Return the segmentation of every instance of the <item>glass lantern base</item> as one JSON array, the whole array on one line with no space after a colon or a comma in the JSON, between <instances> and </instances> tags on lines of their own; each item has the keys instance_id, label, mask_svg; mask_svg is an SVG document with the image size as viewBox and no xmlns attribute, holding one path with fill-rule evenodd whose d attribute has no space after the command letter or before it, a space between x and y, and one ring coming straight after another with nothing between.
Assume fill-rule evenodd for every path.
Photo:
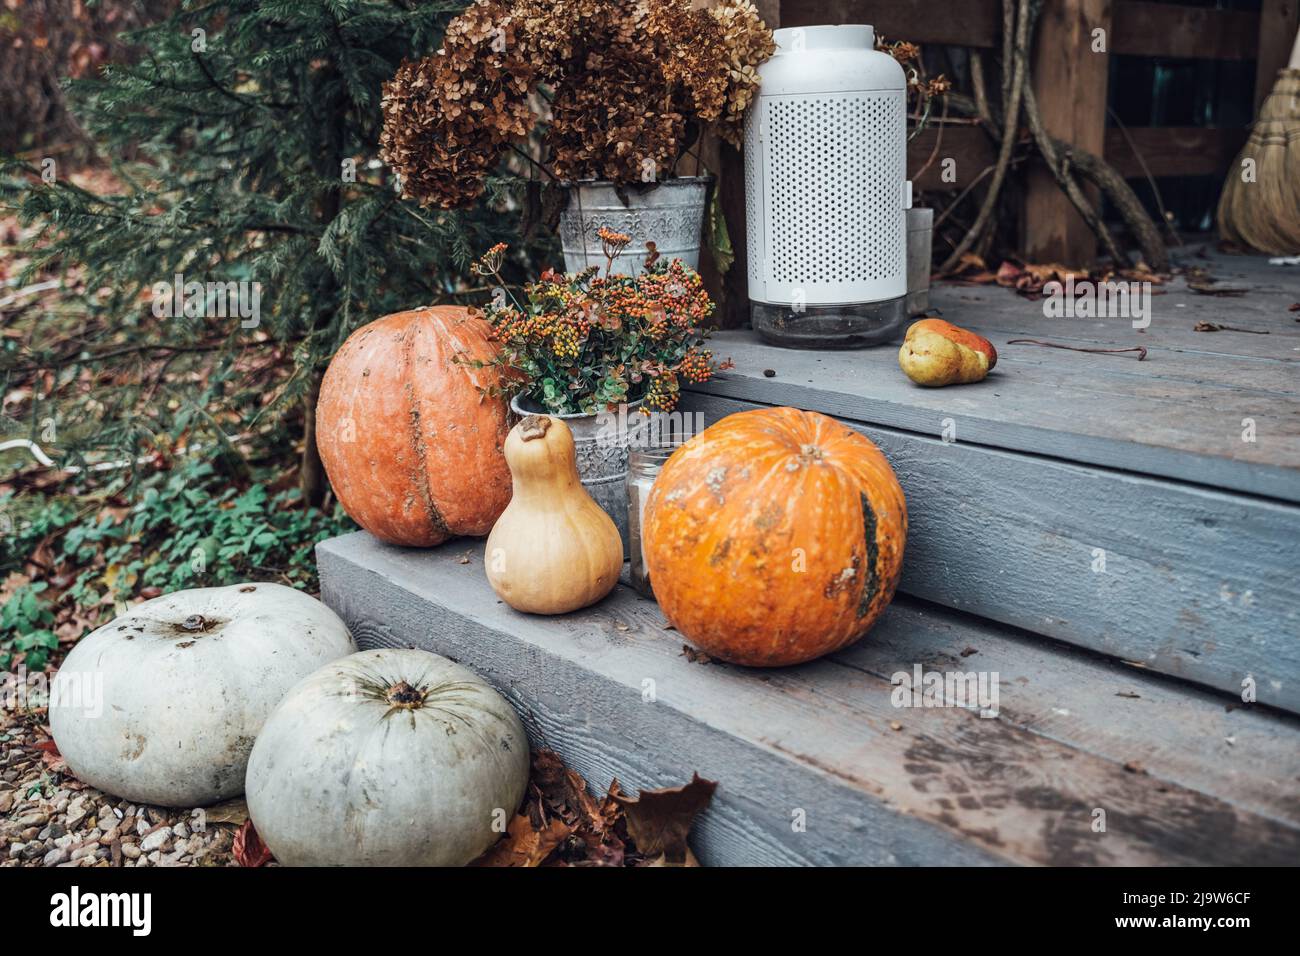
<instances>
[{"instance_id":1,"label":"glass lantern base","mask_svg":"<svg viewBox=\"0 0 1300 956\"><path fill-rule=\"evenodd\" d=\"M907 316L905 295L894 299L865 303L830 306L805 306L797 313L791 307L751 301L751 320L754 330L768 343L787 348L820 349L848 349L869 347L889 342L899 336Z\"/></svg>"}]
</instances>

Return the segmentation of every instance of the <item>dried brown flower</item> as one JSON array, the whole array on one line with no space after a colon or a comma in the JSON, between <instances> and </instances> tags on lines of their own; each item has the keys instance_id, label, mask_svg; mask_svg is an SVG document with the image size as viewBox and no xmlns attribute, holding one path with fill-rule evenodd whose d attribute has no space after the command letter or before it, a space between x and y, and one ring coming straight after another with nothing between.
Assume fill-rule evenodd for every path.
<instances>
[{"instance_id":1,"label":"dried brown flower","mask_svg":"<svg viewBox=\"0 0 1300 956\"><path fill-rule=\"evenodd\" d=\"M932 98L950 91L952 87L951 81L944 75L940 75L930 79L925 84L924 95L927 99Z\"/></svg>"},{"instance_id":2,"label":"dried brown flower","mask_svg":"<svg viewBox=\"0 0 1300 956\"><path fill-rule=\"evenodd\" d=\"M726 104L729 68L725 37L718 21L705 10L692 9L689 0L649 0L646 27L657 46L660 57L659 67L669 85L680 85L683 95L695 115L704 122L712 122L720 116Z\"/></svg>"},{"instance_id":3,"label":"dried brown flower","mask_svg":"<svg viewBox=\"0 0 1300 956\"><path fill-rule=\"evenodd\" d=\"M381 156L402 175L405 192L428 206L464 205L481 195L485 175L495 167L505 146L525 138L538 122L529 95L540 85L550 89L546 144L555 176L565 179L607 179L624 184L668 178L687 143L688 122L712 123L726 139L739 145L743 114L758 87L757 66L775 51L772 37L750 0L725 0L709 10L692 10L690 0L638 0L625 4L600 0L478 0L450 24L441 51L416 63L405 63L385 89Z\"/></svg>"},{"instance_id":4,"label":"dried brown flower","mask_svg":"<svg viewBox=\"0 0 1300 956\"><path fill-rule=\"evenodd\" d=\"M416 62L405 62L383 91L382 107L385 121L380 140L382 157L402 178L403 192L428 206L450 207L470 203L483 192L483 178L496 164L505 145L526 135L536 121L527 99L536 77L526 37L503 0L478 0L450 24L439 52Z\"/></svg>"},{"instance_id":5,"label":"dried brown flower","mask_svg":"<svg viewBox=\"0 0 1300 956\"><path fill-rule=\"evenodd\" d=\"M762 20L751 0L729 0L709 10L710 15L719 23L723 36L723 46L727 53L728 74L725 112L717 119L716 128L722 137L737 147L741 145L743 134L743 116L759 86L757 67L775 52L775 45L771 31Z\"/></svg>"},{"instance_id":6,"label":"dried brown flower","mask_svg":"<svg viewBox=\"0 0 1300 956\"><path fill-rule=\"evenodd\" d=\"M676 108L672 90L656 61L658 47L646 28L647 11L642 4L627 10L607 4L582 20L582 35L573 40L574 55L554 89L547 141L555 174L564 179L604 178L623 183L654 181L670 175L685 129L685 118Z\"/></svg>"}]
</instances>

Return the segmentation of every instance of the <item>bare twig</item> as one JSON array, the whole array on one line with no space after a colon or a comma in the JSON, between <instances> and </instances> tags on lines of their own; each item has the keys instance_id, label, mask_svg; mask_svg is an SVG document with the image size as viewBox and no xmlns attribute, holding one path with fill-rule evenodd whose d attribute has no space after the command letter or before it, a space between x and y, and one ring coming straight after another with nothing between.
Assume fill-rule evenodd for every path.
<instances>
[{"instance_id":1,"label":"bare twig","mask_svg":"<svg viewBox=\"0 0 1300 956\"><path fill-rule=\"evenodd\" d=\"M948 107L947 99L945 97L934 146L931 153L923 165L909 177L915 182L920 180L922 176L934 162L939 153L943 138L943 121L947 119Z\"/></svg>"},{"instance_id":2,"label":"bare twig","mask_svg":"<svg viewBox=\"0 0 1300 956\"><path fill-rule=\"evenodd\" d=\"M1201 321L1193 327L1193 331L1204 332L1230 331L1254 334L1270 334L1269 330L1254 329L1250 329L1221 324Z\"/></svg>"},{"instance_id":3,"label":"bare twig","mask_svg":"<svg viewBox=\"0 0 1300 956\"><path fill-rule=\"evenodd\" d=\"M974 98L974 106L977 118L989 128L994 127L994 121L987 95L987 83L985 75L985 64L983 51L973 48L970 52L970 72Z\"/></svg>"},{"instance_id":4,"label":"bare twig","mask_svg":"<svg viewBox=\"0 0 1300 956\"><path fill-rule=\"evenodd\" d=\"M977 174L957 196L946 207L933 223L931 231L936 231L949 217L953 211L979 183L994 171L995 166L986 166L981 172Z\"/></svg>"},{"instance_id":5,"label":"bare twig","mask_svg":"<svg viewBox=\"0 0 1300 956\"><path fill-rule=\"evenodd\" d=\"M1163 273L1169 269L1169 256L1159 228L1147 213L1141 201L1121 175L1101 157L1068 143L1049 137L1057 154L1069 168L1101 190L1111 202L1133 236L1144 260L1151 269ZM970 115L977 115L979 107L973 98L950 92L948 100L953 110ZM997 141L998 132L992 125L984 125L991 138Z\"/></svg>"},{"instance_id":6,"label":"bare twig","mask_svg":"<svg viewBox=\"0 0 1300 956\"><path fill-rule=\"evenodd\" d=\"M1125 348L1091 348L1074 346L1031 339L1010 340L1007 344L1028 344L1045 347L1089 353L1108 353L1106 354L1138 352L1138 361L1146 360L1147 355L1147 348L1140 346Z\"/></svg>"},{"instance_id":7,"label":"bare twig","mask_svg":"<svg viewBox=\"0 0 1300 956\"><path fill-rule=\"evenodd\" d=\"M1027 67L1028 34L1031 18L1029 0L1018 0L1015 12L1011 8L1012 0L1004 0L1003 50L1004 54L1004 104L1003 127L998 156L991 182L973 226L937 271L942 274L950 272L988 227L997 204L1015 146L1016 132ZM1007 70L1008 60L1013 65Z\"/></svg>"},{"instance_id":8,"label":"bare twig","mask_svg":"<svg viewBox=\"0 0 1300 956\"><path fill-rule=\"evenodd\" d=\"M1142 169L1145 178L1151 189L1162 222L1173 241L1177 245L1183 245L1181 237L1173 227L1170 217L1164 204L1162 194L1137 144L1113 108L1107 107L1107 111L1117 126Z\"/></svg>"},{"instance_id":9,"label":"bare twig","mask_svg":"<svg viewBox=\"0 0 1300 956\"><path fill-rule=\"evenodd\" d=\"M516 145L512 143L510 149L549 177L552 181L559 182L560 180L543 164L538 161Z\"/></svg>"}]
</instances>

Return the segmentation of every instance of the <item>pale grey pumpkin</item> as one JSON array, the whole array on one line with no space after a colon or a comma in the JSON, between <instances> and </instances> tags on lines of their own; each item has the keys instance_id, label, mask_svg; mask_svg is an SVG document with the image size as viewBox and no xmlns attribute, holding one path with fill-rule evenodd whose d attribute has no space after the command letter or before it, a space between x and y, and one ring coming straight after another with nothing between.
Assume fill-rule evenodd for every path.
<instances>
[{"instance_id":1,"label":"pale grey pumpkin","mask_svg":"<svg viewBox=\"0 0 1300 956\"><path fill-rule=\"evenodd\" d=\"M323 666L293 689L268 720L249 760L246 791L250 815L259 835L280 863L287 865L460 866L472 861L498 839L520 804L528 780L529 754L525 730L511 705L471 671L437 655L418 650L378 649L358 653Z\"/></svg>"},{"instance_id":2,"label":"pale grey pumpkin","mask_svg":"<svg viewBox=\"0 0 1300 956\"><path fill-rule=\"evenodd\" d=\"M55 742L76 777L106 792L136 802L168 806L197 807L238 795L243 789L247 759L263 722L292 686L325 663L355 651L355 645L343 621L321 602L295 589L278 584L250 583L225 587L177 591L146 602L83 638L67 656L51 688L50 725Z\"/></svg>"}]
</instances>

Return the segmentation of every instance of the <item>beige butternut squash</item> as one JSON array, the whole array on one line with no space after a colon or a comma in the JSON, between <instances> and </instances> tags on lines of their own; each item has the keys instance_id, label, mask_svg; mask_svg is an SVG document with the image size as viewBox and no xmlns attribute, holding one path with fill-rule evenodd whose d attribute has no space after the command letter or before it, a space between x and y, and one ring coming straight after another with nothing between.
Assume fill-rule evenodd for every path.
<instances>
[{"instance_id":1,"label":"beige butternut squash","mask_svg":"<svg viewBox=\"0 0 1300 956\"><path fill-rule=\"evenodd\" d=\"M487 577L497 595L514 609L535 614L562 614L590 605L605 597L616 585L623 561L622 540L612 520L582 487L577 469L573 436L564 421L544 415L530 415L521 420L508 435L503 451L513 479L513 498L489 534L485 555Z\"/></svg>"}]
</instances>

